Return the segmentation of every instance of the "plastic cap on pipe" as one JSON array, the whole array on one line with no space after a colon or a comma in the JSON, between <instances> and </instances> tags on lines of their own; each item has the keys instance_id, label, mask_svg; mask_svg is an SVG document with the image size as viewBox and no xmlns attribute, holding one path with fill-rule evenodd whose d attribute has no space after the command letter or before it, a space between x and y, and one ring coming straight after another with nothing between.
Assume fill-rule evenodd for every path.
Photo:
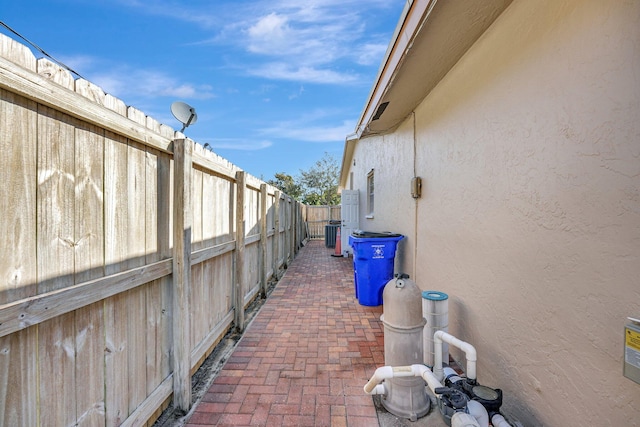
<instances>
[{"instance_id":1,"label":"plastic cap on pipe","mask_svg":"<svg viewBox=\"0 0 640 427\"><path fill-rule=\"evenodd\" d=\"M422 294L422 298L433 301L441 301L446 300L448 299L448 295L446 293L437 291L423 291Z\"/></svg>"}]
</instances>

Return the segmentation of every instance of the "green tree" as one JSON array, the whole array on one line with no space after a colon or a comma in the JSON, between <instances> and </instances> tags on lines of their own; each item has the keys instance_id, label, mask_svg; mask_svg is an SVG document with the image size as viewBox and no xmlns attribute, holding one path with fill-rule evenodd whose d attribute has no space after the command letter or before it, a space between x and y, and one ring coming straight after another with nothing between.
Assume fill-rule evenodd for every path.
<instances>
[{"instance_id":1,"label":"green tree","mask_svg":"<svg viewBox=\"0 0 640 427\"><path fill-rule=\"evenodd\" d=\"M267 183L274 186L295 199L309 205L335 205L340 204L340 197L338 194L338 185L339 165L337 160L330 153L325 152L323 157L319 160L307 171L300 170L300 177L294 177L283 172L275 174L274 179L267 181Z\"/></svg>"},{"instance_id":2,"label":"green tree","mask_svg":"<svg viewBox=\"0 0 640 427\"><path fill-rule=\"evenodd\" d=\"M295 178L283 172L274 174L274 179L266 181L267 183L277 188L286 194L292 197L297 200L301 200L303 195L302 186L298 183L297 183Z\"/></svg>"},{"instance_id":3,"label":"green tree","mask_svg":"<svg viewBox=\"0 0 640 427\"><path fill-rule=\"evenodd\" d=\"M301 176L300 181L303 188L303 202L310 205L336 205L340 203L340 198L338 194L338 182L339 168L338 161L326 151L323 157L319 160L307 171L301 171Z\"/></svg>"}]
</instances>

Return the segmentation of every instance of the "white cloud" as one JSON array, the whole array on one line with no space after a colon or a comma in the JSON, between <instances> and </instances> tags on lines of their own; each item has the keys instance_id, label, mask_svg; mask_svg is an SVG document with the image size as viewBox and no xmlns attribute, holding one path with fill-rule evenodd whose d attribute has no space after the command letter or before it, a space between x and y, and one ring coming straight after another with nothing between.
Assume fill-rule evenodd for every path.
<instances>
[{"instance_id":1,"label":"white cloud","mask_svg":"<svg viewBox=\"0 0 640 427\"><path fill-rule=\"evenodd\" d=\"M299 90L296 92L290 94L288 98L290 100L292 100L301 97L304 92L304 87L302 86L300 86Z\"/></svg>"},{"instance_id":2,"label":"white cloud","mask_svg":"<svg viewBox=\"0 0 640 427\"><path fill-rule=\"evenodd\" d=\"M338 124L334 124L328 123L327 125L317 124L318 120L311 120L308 118L303 118L296 122L291 121L278 123L271 127L262 129L261 130L264 134L292 140L317 143L336 142L344 142L345 136L353 132L355 125L355 121L349 120L345 120Z\"/></svg>"},{"instance_id":3,"label":"white cloud","mask_svg":"<svg viewBox=\"0 0 640 427\"><path fill-rule=\"evenodd\" d=\"M81 64L84 76L93 83L101 87L105 92L122 99L126 102L128 98L139 97L155 97L159 96L176 97L187 99L210 99L216 97L211 86L204 84L197 85L180 81L160 71L147 69L135 69L122 65L104 72L108 67L101 63L102 61L88 57L79 57L69 59L69 64ZM93 71L97 69L101 71Z\"/></svg>"},{"instance_id":4,"label":"white cloud","mask_svg":"<svg viewBox=\"0 0 640 427\"><path fill-rule=\"evenodd\" d=\"M372 40L372 30L367 31L365 14L371 14L373 9L383 10L398 7L388 0L371 0L364 2L359 0L256 0L249 2L193 2L182 4L166 0L155 1L151 4L137 0L118 0L129 7L134 7L148 14L167 16L183 21L193 23L206 30L215 29L215 33L195 44L213 44L234 46L250 56L234 55L230 67L243 69L246 74L271 79L326 84L351 84L360 82L361 76L356 72L343 70L361 66L376 66L382 58L389 35L379 35Z\"/></svg>"},{"instance_id":5,"label":"white cloud","mask_svg":"<svg viewBox=\"0 0 640 427\"><path fill-rule=\"evenodd\" d=\"M343 73L329 69L320 69L307 66L302 66L298 68L294 68L288 64L281 61L276 63L269 63L265 64L260 67L249 70L249 74L269 79L307 82L311 83L330 84L349 84L359 81L358 75L350 73Z\"/></svg>"},{"instance_id":6,"label":"white cloud","mask_svg":"<svg viewBox=\"0 0 640 427\"><path fill-rule=\"evenodd\" d=\"M360 66L377 65L385 52L386 44L365 39L366 29L362 15L369 12L372 7L383 8L390 7L386 0L362 2L358 0L309 0L302 2L295 0L272 0L252 3L252 7L245 10L235 10L235 16L243 16L242 20L233 19L221 30L215 39L215 43L233 44L252 55L251 63L243 66L248 74L275 80L283 80L325 84L351 84L360 82L361 76L356 72L342 70ZM267 63L262 63L260 56L267 58Z\"/></svg>"},{"instance_id":7,"label":"white cloud","mask_svg":"<svg viewBox=\"0 0 640 427\"><path fill-rule=\"evenodd\" d=\"M212 139L204 138L198 140L203 144L207 143L214 149L228 149L244 151L253 151L265 149L270 147L274 144L268 140L238 139L240 138L228 138Z\"/></svg>"},{"instance_id":8,"label":"white cloud","mask_svg":"<svg viewBox=\"0 0 640 427\"><path fill-rule=\"evenodd\" d=\"M255 24L248 29L248 32L251 40L255 42L258 41L268 45L274 42L282 42L290 30L287 25L287 18L272 12L272 13L259 19ZM262 49L257 47L255 48L258 52Z\"/></svg>"}]
</instances>

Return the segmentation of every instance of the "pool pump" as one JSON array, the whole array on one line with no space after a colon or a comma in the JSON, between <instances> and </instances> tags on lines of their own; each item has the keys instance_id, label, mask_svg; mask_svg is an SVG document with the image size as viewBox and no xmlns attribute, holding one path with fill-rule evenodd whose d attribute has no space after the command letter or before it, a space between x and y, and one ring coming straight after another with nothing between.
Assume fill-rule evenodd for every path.
<instances>
[{"instance_id":1,"label":"pool pump","mask_svg":"<svg viewBox=\"0 0 640 427\"><path fill-rule=\"evenodd\" d=\"M477 383L476 379L471 379L460 377L454 369L445 366L444 371L445 376L444 387L435 390L435 393L439 395L438 406L445 421L450 426L451 418L455 412L467 411L468 402L473 401L477 402L485 408L489 418L498 413L502 405L503 395L501 389L494 389Z\"/></svg>"}]
</instances>

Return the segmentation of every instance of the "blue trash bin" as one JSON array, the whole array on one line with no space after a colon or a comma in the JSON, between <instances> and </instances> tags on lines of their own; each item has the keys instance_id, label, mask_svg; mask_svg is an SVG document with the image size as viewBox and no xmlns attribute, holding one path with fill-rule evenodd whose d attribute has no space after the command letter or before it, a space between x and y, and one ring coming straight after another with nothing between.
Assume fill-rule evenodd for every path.
<instances>
[{"instance_id":1,"label":"blue trash bin","mask_svg":"<svg viewBox=\"0 0 640 427\"><path fill-rule=\"evenodd\" d=\"M405 237L400 234L371 232L356 230L349 237L349 244L353 249L354 254L353 258L355 295L361 305L368 306L378 306L383 303L382 294L386 283L393 278L394 268L394 261L397 243Z\"/></svg>"}]
</instances>

